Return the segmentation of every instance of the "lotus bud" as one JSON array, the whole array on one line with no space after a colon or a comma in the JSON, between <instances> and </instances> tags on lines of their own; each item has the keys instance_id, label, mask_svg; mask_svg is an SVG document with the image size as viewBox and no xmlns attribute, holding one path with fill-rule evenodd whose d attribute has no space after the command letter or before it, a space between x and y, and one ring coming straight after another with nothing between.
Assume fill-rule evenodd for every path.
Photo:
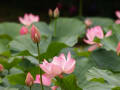
<instances>
[{"instance_id":1,"label":"lotus bud","mask_svg":"<svg viewBox=\"0 0 120 90\"><path fill-rule=\"evenodd\" d=\"M29 71L28 74L27 74L25 82L28 87L29 85L29 87L33 85L34 81L33 77Z\"/></svg>"},{"instance_id":2,"label":"lotus bud","mask_svg":"<svg viewBox=\"0 0 120 90\"><path fill-rule=\"evenodd\" d=\"M0 65L0 71L1 73L4 69L3 65L1 63Z\"/></svg>"},{"instance_id":3,"label":"lotus bud","mask_svg":"<svg viewBox=\"0 0 120 90\"><path fill-rule=\"evenodd\" d=\"M91 19L87 18L87 20L86 18L84 22L86 26L87 27L88 27L92 25L92 23Z\"/></svg>"},{"instance_id":4,"label":"lotus bud","mask_svg":"<svg viewBox=\"0 0 120 90\"><path fill-rule=\"evenodd\" d=\"M40 41L40 33L37 27L33 25L31 29L31 37L34 43L39 43Z\"/></svg>"},{"instance_id":5,"label":"lotus bud","mask_svg":"<svg viewBox=\"0 0 120 90\"><path fill-rule=\"evenodd\" d=\"M53 16L53 12L52 9L49 9L48 13L49 17L52 17Z\"/></svg>"},{"instance_id":6,"label":"lotus bud","mask_svg":"<svg viewBox=\"0 0 120 90\"><path fill-rule=\"evenodd\" d=\"M28 29L24 26L20 29L20 35L24 35L28 33Z\"/></svg>"},{"instance_id":7,"label":"lotus bud","mask_svg":"<svg viewBox=\"0 0 120 90\"><path fill-rule=\"evenodd\" d=\"M116 50L118 57L120 54L120 42L119 42L117 47Z\"/></svg>"},{"instance_id":8,"label":"lotus bud","mask_svg":"<svg viewBox=\"0 0 120 90\"><path fill-rule=\"evenodd\" d=\"M57 7L54 11L54 18L60 17L59 16L59 9Z\"/></svg>"}]
</instances>

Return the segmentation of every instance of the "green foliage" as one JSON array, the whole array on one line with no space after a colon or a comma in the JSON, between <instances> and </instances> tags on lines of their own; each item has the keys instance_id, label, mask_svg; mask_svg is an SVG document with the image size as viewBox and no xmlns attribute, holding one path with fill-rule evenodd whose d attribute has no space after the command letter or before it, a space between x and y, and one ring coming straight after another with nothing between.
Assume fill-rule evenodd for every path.
<instances>
[{"instance_id":1,"label":"green foliage","mask_svg":"<svg viewBox=\"0 0 120 90\"><path fill-rule=\"evenodd\" d=\"M49 24L48 24L44 22L37 22L33 24L39 29L41 37L40 44L40 60L46 59L46 60L50 61L52 60L54 56L58 56L60 53L64 53L66 57L69 50L71 53L72 58L76 59L76 64L75 69L73 73L69 75L64 75L64 77L62 78L57 77L53 79L52 85L48 87L44 86L45 90L51 90L51 88L50 87L55 85L59 86L59 90L113 90L120 90L120 56L117 55L116 50L117 45L120 40L120 25L114 24L113 20L108 18L96 17L90 17L93 23L94 24L90 27L94 26L99 25L103 27L104 33L105 33L110 30L112 30L112 36L105 38L101 40L97 39L95 39L96 42L100 42L104 45L102 47L92 52L88 52L87 50L88 46L83 42L83 38L87 38L85 36L86 31L85 30L85 25L82 20L79 20L75 18L58 18L57 21L56 32L56 36L57 37L53 36L54 30L55 25L54 27L55 22L54 20ZM26 73L30 72L34 78L35 80L36 74L39 74L39 68L40 70L39 64L37 48L37 45L33 42L31 38L30 33L27 35L19 35L19 31L22 26L22 25L15 23L10 23L6 22L8 23L1 23L0 26L0 62L4 67L4 71L0 73L0 90L30 90L30 88L25 85ZM41 86L40 84L34 84L31 88L31 90L40 90ZM27 29L30 31L31 26ZM42 73L44 73L43 70Z\"/></svg>"},{"instance_id":2,"label":"green foliage","mask_svg":"<svg viewBox=\"0 0 120 90\"><path fill-rule=\"evenodd\" d=\"M61 42L67 44L69 46L73 46L77 43L78 39L78 37L82 37L85 33L85 25L80 21L74 18L59 18L57 19L56 34L55 41ZM54 31L54 22L55 24L54 20L50 25L51 30Z\"/></svg>"},{"instance_id":3,"label":"green foliage","mask_svg":"<svg viewBox=\"0 0 120 90\"><path fill-rule=\"evenodd\" d=\"M8 75L7 77L9 82L11 83L9 84L15 85L20 84L21 85L25 85L25 79L26 77L24 73L20 73L18 74Z\"/></svg>"},{"instance_id":4,"label":"green foliage","mask_svg":"<svg viewBox=\"0 0 120 90\"><path fill-rule=\"evenodd\" d=\"M93 26L99 25L105 27L112 25L114 23L112 19L108 18L98 17L90 17L91 21L93 22Z\"/></svg>"},{"instance_id":5,"label":"green foliage","mask_svg":"<svg viewBox=\"0 0 120 90\"><path fill-rule=\"evenodd\" d=\"M21 29L22 25L14 23L10 23L9 22L5 23L1 23L0 26L0 35L7 35L11 37L12 38L14 38L19 35L19 30Z\"/></svg>"},{"instance_id":6,"label":"green foliage","mask_svg":"<svg viewBox=\"0 0 120 90\"><path fill-rule=\"evenodd\" d=\"M106 81L102 82L103 83L107 83L111 85L119 86L120 84L120 78L119 77L120 73L115 74L107 70L101 70L96 68L92 68L92 70L91 68L87 74L87 80L91 80L94 81L92 80L97 78L99 80L93 82L100 82L101 83L101 79L100 78L104 79Z\"/></svg>"},{"instance_id":7,"label":"green foliage","mask_svg":"<svg viewBox=\"0 0 120 90\"><path fill-rule=\"evenodd\" d=\"M120 56L117 56L116 52L112 51L107 51L103 49L101 49L94 51L91 55L91 59L96 65L98 67L102 69L106 69L111 70L115 72L120 72L120 63L119 65L120 61Z\"/></svg>"},{"instance_id":8,"label":"green foliage","mask_svg":"<svg viewBox=\"0 0 120 90\"><path fill-rule=\"evenodd\" d=\"M116 88L112 88L112 90L120 90L120 87L114 87Z\"/></svg>"},{"instance_id":9,"label":"green foliage","mask_svg":"<svg viewBox=\"0 0 120 90\"><path fill-rule=\"evenodd\" d=\"M7 69L9 69L17 65L21 60L22 59L16 58L11 58L11 59L3 57L0 57L0 63Z\"/></svg>"},{"instance_id":10,"label":"green foliage","mask_svg":"<svg viewBox=\"0 0 120 90\"><path fill-rule=\"evenodd\" d=\"M57 81L57 83L62 89L63 90L83 90L77 86L76 79L74 75L69 75L69 76L62 78L63 79L57 78L58 83Z\"/></svg>"},{"instance_id":11,"label":"green foliage","mask_svg":"<svg viewBox=\"0 0 120 90\"><path fill-rule=\"evenodd\" d=\"M40 59L43 60L44 59L48 59L53 57L59 54L60 50L66 47L68 47L63 43L53 42L52 41L50 45L49 45L47 50L46 53L41 54Z\"/></svg>"},{"instance_id":12,"label":"green foliage","mask_svg":"<svg viewBox=\"0 0 120 90\"><path fill-rule=\"evenodd\" d=\"M35 56L37 56L37 47L35 46L38 46L34 43L33 42L30 37L30 35L23 35L25 36L20 36L18 37L10 43L10 48L15 51L17 51L15 52L21 51L25 52L27 49L30 53L31 54ZM40 47L40 53L42 53L46 52L48 46L51 40L51 37L45 38L47 37L41 37L41 40L39 45Z\"/></svg>"}]
</instances>

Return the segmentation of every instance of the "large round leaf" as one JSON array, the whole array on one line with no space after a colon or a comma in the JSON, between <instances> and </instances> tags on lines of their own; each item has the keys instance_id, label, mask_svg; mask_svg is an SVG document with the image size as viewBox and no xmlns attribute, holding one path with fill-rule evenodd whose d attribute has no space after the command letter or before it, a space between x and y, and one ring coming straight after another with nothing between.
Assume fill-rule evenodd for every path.
<instances>
[{"instance_id":1,"label":"large round leaf","mask_svg":"<svg viewBox=\"0 0 120 90\"><path fill-rule=\"evenodd\" d=\"M115 34L118 39L119 41L120 39L120 25L118 24L113 24L112 28Z\"/></svg>"},{"instance_id":2,"label":"large round leaf","mask_svg":"<svg viewBox=\"0 0 120 90\"><path fill-rule=\"evenodd\" d=\"M112 86L107 84L104 84L96 82L90 82L85 86L84 86L83 90L111 90Z\"/></svg>"},{"instance_id":3,"label":"large round leaf","mask_svg":"<svg viewBox=\"0 0 120 90\"><path fill-rule=\"evenodd\" d=\"M87 74L87 79L93 81L94 81L94 79L102 78L106 81L103 83L107 83L106 82L110 85L120 86L120 76L119 78L120 73L113 73L107 70L103 70L93 67L92 70L91 68Z\"/></svg>"},{"instance_id":4,"label":"large round leaf","mask_svg":"<svg viewBox=\"0 0 120 90\"><path fill-rule=\"evenodd\" d=\"M101 49L94 51L91 55L91 59L94 63L95 61L96 66L100 68L105 69L111 70L115 72L120 72L120 56L117 56L116 52L111 51L107 51L103 49Z\"/></svg>"},{"instance_id":5,"label":"large round leaf","mask_svg":"<svg viewBox=\"0 0 120 90\"><path fill-rule=\"evenodd\" d=\"M94 26L98 25L103 26L108 26L113 24L114 23L112 19L108 18L103 17L105 18L101 17L90 17L90 18L92 21Z\"/></svg>"},{"instance_id":6,"label":"large round leaf","mask_svg":"<svg viewBox=\"0 0 120 90\"><path fill-rule=\"evenodd\" d=\"M77 77L78 85L83 88L86 84L87 85L88 82L85 75L88 71L88 69L90 69L94 64L91 62L90 61L88 58L82 58L78 57L76 61L76 67L74 73Z\"/></svg>"},{"instance_id":7,"label":"large round leaf","mask_svg":"<svg viewBox=\"0 0 120 90\"><path fill-rule=\"evenodd\" d=\"M3 52L9 51L8 45L9 41L10 40L4 39L0 39L0 54L5 53Z\"/></svg>"},{"instance_id":8,"label":"large round leaf","mask_svg":"<svg viewBox=\"0 0 120 90\"><path fill-rule=\"evenodd\" d=\"M23 35L25 36L20 36L15 39L16 40L11 41L10 46L11 49L15 51L23 51L28 50L31 54L36 56L37 54L37 44L33 43L33 41L31 39L30 35ZM40 53L42 53L46 52L48 46L51 40L51 37L47 38L49 37L45 38L47 37L42 37L39 45L40 49Z\"/></svg>"},{"instance_id":9,"label":"large round leaf","mask_svg":"<svg viewBox=\"0 0 120 90\"><path fill-rule=\"evenodd\" d=\"M115 36L117 35L112 35L112 36L105 38L102 40L103 47L101 48L105 48L107 50L111 50L116 51L116 48L119 41L117 37Z\"/></svg>"},{"instance_id":10,"label":"large round leaf","mask_svg":"<svg viewBox=\"0 0 120 90\"><path fill-rule=\"evenodd\" d=\"M77 19L73 18L58 18L57 20L56 31L56 35L55 40L66 44L70 46L72 46L76 44L78 40L79 35L81 38L85 32L85 26L82 22ZM55 22L54 20L50 25L51 30L54 32Z\"/></svg>"},{"instance_id":11,"label":"large round leaf","mask_svg":"<svg viewBox=\"0 0 120 90\"><path fill-rule=\"evenodd\" d=\"M10 23L6 22L8 23L1 23L0 26L0 35L3 35L4 34L9 36L13 38L14 38L19 35L19 31L22 26L22 25L15 23Z\"/></svg>"}]
</instances>

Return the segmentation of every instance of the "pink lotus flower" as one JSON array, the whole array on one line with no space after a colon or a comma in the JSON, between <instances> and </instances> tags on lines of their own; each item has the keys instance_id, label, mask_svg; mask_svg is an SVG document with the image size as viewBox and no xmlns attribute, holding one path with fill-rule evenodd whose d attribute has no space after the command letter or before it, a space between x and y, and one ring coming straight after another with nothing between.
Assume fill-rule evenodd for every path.
<instances>
[{"instance_id":1,"label":"pink lotus flower","mask_svg":"<svg viewBox=\"0 0 120 90\"><path fill-rule=\"evenodd\" d=\"M4 69L3 65L1 63L0 65L0 71L1 73Z\"/></svg>"},{"instance_id":2,"label":"pink lotus flower","mask_svg":"<svg viewBox=\"0 0 120 90\"><path fill-rule=\"evenodd\" d=\"M117 47L116 50L118 57L120 54L120 42L119 42Z\"/></svg>"},{"instance_id":3,"label":"pink lotus flower","mask_svg":"<svg viewBox=\"0 0 120 90\"><path fill-rule=\"evenodd\" d=\"M48 75L49 75L50 78L52 78L61 74L62 70L60 69L62 68L57 65L53 63L49 63L45 60L44 59L43 64L40 64L40 68Z\"/></svg>"},{"instance_id":4,"label":"pink lotus flower","mask_svg":"<svg viewBox=\"0 0 120 90\"><path fill-rule=\"evenodd\" d=\"M102 29L100 26L96 26L92 28L87 30L86 36L88 40L84 39L83 38L84 42L86 42L88 44L92 45L89 49L88 47L88 51L92 51L96 49L97 47L101 47L103 45L99 42L94 41L95 37L99 39L103 39L104 37L108 37L112 35L112 31L110 29L106 34L105 36Z\"/></svg>"},{"instance_id":5,"label":"pink lotus flower","mask_svg":"<svg viewBox=\"0 0 120 90\"><path fill-rule=\"evenodd\" d=\"M54 78L52 77L59 76L63 76L60 74L64 73L69 74L73 72L74 70L76 61L72 58L71 57L70 51L67 56L67 60L64 55L65 54L61 54L58 58L57 56L54 57L52 62L50 63L48 63L45 59L43 63L44 64L40 64L40 68L48 75L50 76L48 77Z\"/></svg>"},{"instance_id":6,"label":"pink lotus flower","mask_svg":"<svg viewBox=\"0 0 120 90\"><path fill-rule=\"evenodd\" d=\"M61 54L58 58L56 55L53 59L52 63L59 66L60 68L61 66L62 72L62 73L71 74L74 70L76 61L72 58L71 57L71 53L69 51L66 59L64 54Z\"/></svg>"},{"instance_id":7,"label":"pink lotus flower","mask_svg":"<svg viewBox=\"0 0 120 90\"><path fill-rule=\"evenodd\" d=\"M116 24L120 24L120 11L116 11L115 13L118 18L115 22Z\"/></svg>"},{"instance_id":8,"label":"pink lotus flower","mask_svg":"<svg viewBox=\"0 0 120 90\"><path fill-rule=\"evenodd\" d=\"M36 26L32 25L31 32L31 39L32 39L34 43L39 43L40 41L40 33Z\"/></svg>"},{"instance_id":9,"label":"pink lotus flower","mask_svg":"<svg viewBox=\"0 0 120 90\"><path fill-rule=\"evenodd\" d=\"M42 77L42 79L43 85L48 86L52 85L51 84L51 79L47 74L43 74ZM40 81L40 75L38 75L40 74L36 75L36 81L35 79L34 83L38 83L39 85Z\"/></svg>"},{"instance_id":10,"label":"pink lotus flower","mask_svg":"<svg viewBox=\"0 0 120 90\"><path fill-rule=\"evenodd\" d=\"M28 29L24 26L20 29L20 35L24 35L28 33Z\"/></svg>"},{"instance_id":11,"label":"pink lotus flower","mask_svg":"<svg viewBox=\"0 0 120 90\"><path fill-rule=\"evenodd\" d=\"M29 87L33 84L34 80L30 72L27 73L29 74L27 74L25 82L28 87L29 85Z\"/></svg>"},{"instance_id":12,"label":"pink lotus flower","mask_svg":"<svg viewBox=\"0 0 120 90\"><path fill-rule=\"evenodd\" d=\"M59 87L57 86L52 86L51 89L53 90L55 90Z\"/></svg>"},{"instance_id":13,"label":"pink lotus flower","mask_svg":"<svg viewBox=\"0 0 120 90\"><path fill-rule=\"evenodd\" d=\"M19 17L19 21L26 26L30 26L32 23L40 21L39 20L39 16L37 15L29 14L25 14L23 18L21 17Z\"/></svg>"}]
</instances>

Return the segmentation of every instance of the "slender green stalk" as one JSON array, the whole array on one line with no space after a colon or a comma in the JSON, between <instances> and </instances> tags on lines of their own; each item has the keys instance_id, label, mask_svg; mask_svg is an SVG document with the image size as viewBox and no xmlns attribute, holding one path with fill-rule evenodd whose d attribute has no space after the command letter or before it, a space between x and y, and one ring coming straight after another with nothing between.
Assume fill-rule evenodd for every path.
<instances>
[{"instance_id":1,"label":"slender green stalk","mask_svg":"<svg viewBox=\"0 0 120 90\"><path fill-rule=\"evenodd\" d=\"M52 17L50 17L50 22L52 22Z\"/></svg>"},{"instance_id":2,"label":"slender green stalk","mask_svg":"<svg viewBox=\"0 0 120 90\"><path fill-rule=\"evenodd\" d=\"M31 87L30 85L30 90L32 90Z\"/></svg>"},{"instance_id":3,"label":"slender green stalk","mask_svg":"<svg viewBox=\"0 0 120 90\"><path fill-rule=\"evenodd\" d=\"M41 90L45 90L44 89L42 81L42 71L40 67L40 80L41 86ZM38 56L39 63L40 65L40 57L39 59L40 55L40 52L39 43L37 43Z\"/></svg>"},{"instance_id":4,"label":"slender green stalk","mask_svg":"<svg viewBox=\"0 0 120 90\"><path fill-rule=\"evenodd\" d=\"M79 12L79 15L82 16L82 9L83 5L82 7L83 2L84 1L80 0Z\"/></svg>"},{"instance_id":5,"label":"slender green stalk","mask_svg":"<svg viewBox=\"0 0 120 90\"><path fill-rule=\"evenodd\" d=\"M56 30L57 22L57 18L55 18L54 30L54 37L56 37Z\"/></svg>"}]
</instances>

